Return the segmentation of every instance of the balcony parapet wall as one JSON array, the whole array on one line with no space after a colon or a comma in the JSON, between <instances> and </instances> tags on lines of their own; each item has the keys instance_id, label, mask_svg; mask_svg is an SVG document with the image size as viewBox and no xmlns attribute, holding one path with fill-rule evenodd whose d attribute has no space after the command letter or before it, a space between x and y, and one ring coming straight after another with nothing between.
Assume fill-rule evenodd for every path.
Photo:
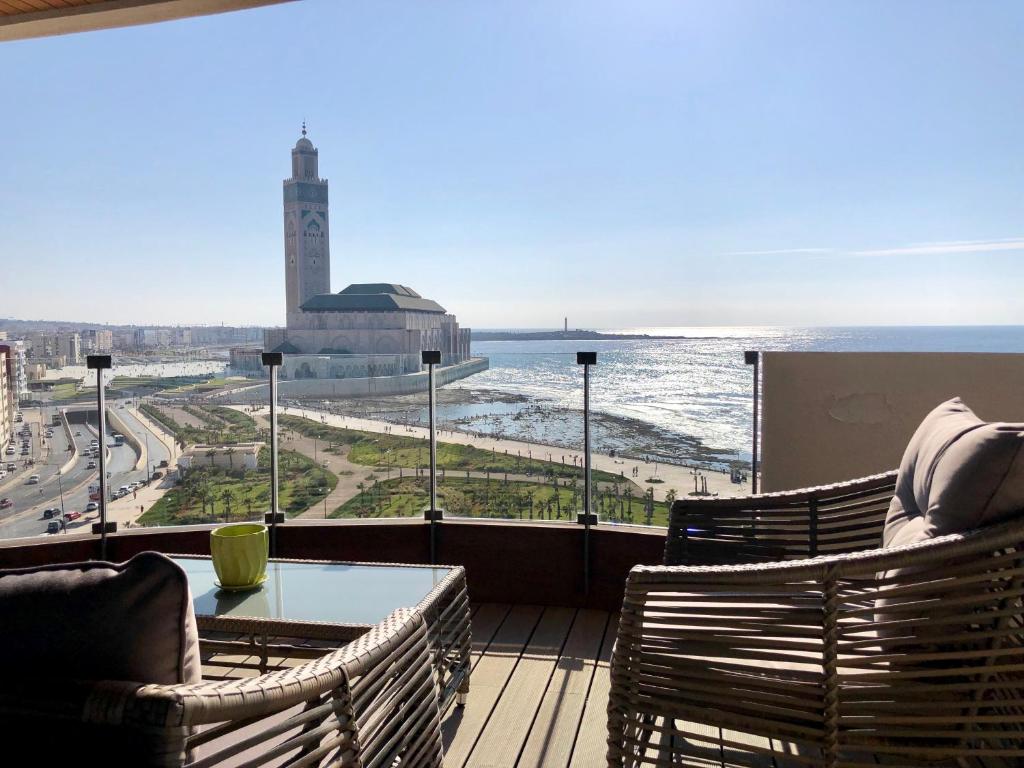
<instances>
[{"instance_id":1,"label":"balcony parapet wall","mask_svg":"<svg viewBox=\"0 0 1024 768\"><path fill-rule=\"evenodd\" d=\"M589 592L583 591L583 527L574 525L473 520L445 520L437 532L437 562L465 566L472 601L586 607L612 611L620 609L626 576L633 565L661 563L666 531L627 526L597 526L590 529L591 579ZM279 555L286 558L415 563L429 563L429 522L407 518L392 520L358 521L289 521L278 529ZM153 550L174 554L209 554L210 525L130 529L108 536L108 559L121 562L142 551ZM99 557L99 538L89 535L66 535L42 540L14 540L0 543L0 568L32 567L50 563L79 561Z\"/></svg>"}]
</instances>

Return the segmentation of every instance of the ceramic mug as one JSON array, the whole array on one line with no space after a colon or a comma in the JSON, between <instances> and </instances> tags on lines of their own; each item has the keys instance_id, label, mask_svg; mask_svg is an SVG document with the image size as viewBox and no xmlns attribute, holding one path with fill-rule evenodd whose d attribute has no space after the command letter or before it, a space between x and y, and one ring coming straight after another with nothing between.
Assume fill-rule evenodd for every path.
<instances>
[{"instance_id":1,"label":"ceramic mug","mask_svg":"<svg viewBox=\"0 0 1024 768\"><path fill-rule=\"evenodd\" d=\"M210 547L213 563L220 585L226 588L254 586L261 582L266 572L269 550L269 534L267 526L259 523L239 523L221 526L211 531Z\"/></svg>"}]
</instances>

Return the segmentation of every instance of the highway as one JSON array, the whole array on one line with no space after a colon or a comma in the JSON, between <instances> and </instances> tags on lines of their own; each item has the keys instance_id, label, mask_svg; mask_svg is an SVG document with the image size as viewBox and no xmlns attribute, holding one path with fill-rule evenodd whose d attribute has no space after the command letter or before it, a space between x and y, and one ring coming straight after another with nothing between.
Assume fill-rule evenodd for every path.
<instances>
[{"instance_id":1,"label":"highway","mask_svg":"<svg viewBox=\"0 0 1024 768\"><path fill-rule=\"evenodd\" d=\"M90 460L85 455L91 440L96 437L95 427L72 423L72 433L81 455L67 474L58 478L57 470L68 459L67 442L62 427L55 427L49 454L26 472L19 471L15 477L6 479L0 485L0 498L9 498L15 503L11 509L0 510L0 539L45 534L49 520L43 517L43 509L50 507L61 509L63 501L63 512L83 511L88 503L89 485L99 481L99 468L86 469ZM146 481L146 468L133 469L140 456L127 442L121 446L114 446L113 431L108 423L107 447L109 451L107 465L109 476L107 487L112 491L135 480ZM169 458L166 447L131 414L128 408L121 408L119 404L113 403L109 405L121 417L144 446L148 443L151 466ZM97 511L67 523L67 532L86 531L98 518ZM32 473L40 474L40 483L32 485L26 482ZM37 417L26 414L26 419Z\"/></svg>"}]
</instances>

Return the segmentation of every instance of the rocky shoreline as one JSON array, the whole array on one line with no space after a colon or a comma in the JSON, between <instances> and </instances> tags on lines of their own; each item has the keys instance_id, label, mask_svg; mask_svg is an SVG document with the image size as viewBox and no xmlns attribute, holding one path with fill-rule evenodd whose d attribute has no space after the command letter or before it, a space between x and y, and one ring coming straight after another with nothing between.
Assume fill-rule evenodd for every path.
<instances>
[{"instance_id":1,"label":"rocky shoreline","mask_svg":"<svg viewBox=\"0 0 1024 768\"><path fill-rule=\"evenodd\" d=\"M440 389L437 394L437 419L440 427L469 433L578 450L582 445L582 415L579 410L494 389L460 387ZM749 470L749 462L739 459L734 452L706 445L699 438L672 432L636 419L595 411L591 418L591 433L594 450L601 453L696 468L726 471L733 467ZM409 425L425 425L427 421L427 395L421 394L332 401L317 407L326 407L333 413Z\"/></svg>"}]
</instances>

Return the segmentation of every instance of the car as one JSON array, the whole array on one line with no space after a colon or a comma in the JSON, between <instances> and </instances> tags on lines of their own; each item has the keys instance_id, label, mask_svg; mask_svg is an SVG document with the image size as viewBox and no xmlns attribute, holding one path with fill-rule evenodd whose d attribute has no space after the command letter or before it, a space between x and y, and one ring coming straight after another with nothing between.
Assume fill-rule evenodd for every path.
<instances>
[{"instance_id":1,"label":"car","mask_svg":"<svg viewBox=\"0 0 1024 768\"><path fill-rule=\"evenodd\" d=\"M97 501L90 501L86 506L84 511L87 513L92 512L98 510L99 506Z\"/></svg>"},{"instance_id":2,"label":"car","mask_svg":"<svg viewBox=\"0 0 1024 768\"><path fill-rule=\"evenodd\" d=\"M95 491L89 494L89 500L93 502L98 502L100 498L100 495L98 491Z\"/></svg>"},{"instance_id":3,"label":"car","mask_svg":"<svg viewBox=\"0 0 1024 768\"><path fill-rule=\"evenodd\" d=\"M75 434L76 438L78 436L81 436L81 431L76 431Z\"/></svg>"},{"instance_id":4,"label":"car","mask_svg":"<svg viewBox=\"0 0 1024 768\"><path fill-rule=\"evenodd\" d=\"M43 513L43 518L48 519L54 517L59 517L61 513L59 509L53 508L46 508Z\"/></svg>"},{"instance_id":5,"label":"car","mask_svg":"<svg viewBox=\"0 0 1024 768\"><path fill-rule=\"evenodd\" d=\"M59 533L61 530L61 525L60 521L56 520L50 520L45 531L49 534Z\"/></svg>"},{"instance_id":6,"label":"car","mask_svg":"<svg viewBox=\"0 0 1024 768\"><path fill-rule=\"evenodd\" d=\"M7 509L13 507L13 501L8 498L2 498L0 501L0 509Z\"/></svg>"},{"instance_id":7,"label":"car","mask_svg":"<svg viewBox=\"0 0 1024 768\"><path fill-rule=\"evenodd\" d=\"M130 488L134 491L143 486L143 482L141 481L134 481L129 484Z\"/></svg>"},{"instance_id":8,"label":"car","mask_svg":"<svg viewBox=\"0 0 1024 768\"><path fill-rule=\"evenodd\" d=\"M8 462L6 467L8 472L12 472L16 471L16 467L15 463L11 462Z\"/></svg>"},{"instance_id":9,"label":"car","mask_svg":"<svg viewBox=\"0 0 1024 768\"><path fill-rule=\"evenodd\" d=\"M54 437L53 436L53 431L48 429L45 433L45 437L50 438Z\"/></svg>"},{"instance_id":10,"label":"car","mask_svg":"<svg viewBox=\"0 0 1024 768\"><path fill-rule=\"evenodd\" d=\"M37 474L33 474L27 479L27 484L38 484L40 480L40 476Z\"/></svg>"},{"instance_id":11,"label":"car","mask_svg":"<svg viewBox=\"0 0 1024 768\"><path fill-rule=\"evenodd\" d=\"M16 451L14 447L12 446L8 446L5 451L6 456L7 455L14 455Z\"/></svg>"},{"instance_id":12,"label":"car","mask_svg":"<svg viewBox=\"0 0 1024 768\"><path fill-rule=\"evenodd\" d=\"M87 464L86 467L88 469L94 469L98 466L97 465L95 461L90 460Z\"/></svg>"},{"instance_id":13,"label":"car","mask_svg":"<svg viewBox=\"0 0 1024 768\"><path fill-rule=\"evenodd\" d=\"M81 512L77 511L73 511L66 513L65 518L69 521L76 520L81 517Z\"/></svg>"},{"instance_id":14,"label":"car","mask_svg":"<svg viewBox=\"0 0 1024 768\"><path fill-rule=\"evenodd\" d=\"M23 449L19 452L21 456L25 456L30 454L30 451L27 449Z\"/></svg>"},{"instance_id":15,"label":"car","mask_svg":"<svg viewBox=\"0 0 1024 768\"><path fill-rule=\"evenodd\" d=\"M123 493L127 493L131 491L133 489L128 485L123 485L118 488L118 492Z\"/></svg>"}]
</instances>

